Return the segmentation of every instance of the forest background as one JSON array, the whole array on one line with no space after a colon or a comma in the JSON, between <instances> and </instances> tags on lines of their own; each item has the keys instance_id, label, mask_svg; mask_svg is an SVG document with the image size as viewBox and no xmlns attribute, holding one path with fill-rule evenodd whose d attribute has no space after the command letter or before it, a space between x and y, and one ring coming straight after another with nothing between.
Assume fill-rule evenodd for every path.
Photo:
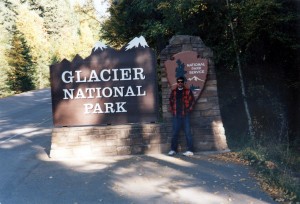
<instances>
[{"instance_id":1,"label":"forest background","mask_svg":"<svg viewBox=\"0 0 300 204\"><path fill-rule=\"evenodd\" d=\"M89 55L95 42L100 40L115 48L119 48L135 37L143 35L158 55L166 46L173 35L187 35L200 36L204 43L213 50L217 75L220 107L229 147L234 152L238 152L238 157L246 160L257 169L257 177L263 177L266 184L265 188L278 197L276 201L299 201L300 137L300 109L299 30L299 13L300 1L296 0L136 0L87 0L80 4L75 1L63 0L48 1L44 0L0 0L0 98L30 90L49 87L49 66L65 58L71 61L77 53L83 58ZM108 3L108 16L101 16L94 7L104 2Z\"/></svg>"}]
</instances>

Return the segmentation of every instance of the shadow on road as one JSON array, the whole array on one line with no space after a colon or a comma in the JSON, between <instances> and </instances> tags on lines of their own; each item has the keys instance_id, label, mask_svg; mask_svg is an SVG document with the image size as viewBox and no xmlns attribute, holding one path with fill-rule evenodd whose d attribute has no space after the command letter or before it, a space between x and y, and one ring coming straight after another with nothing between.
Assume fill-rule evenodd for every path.
<instances>
[{"instance_id":1,"label":"shadow on road","mask_svg":"<svg viewBox=\"0 0 300 204\"><path fill-rule=\"evenodd\" d=\"M1 124L0 135L0 203L6 204L21 203L59 203L160 203L255 203L276 203L261 190L255 180L249 176L249 167L220 161L206 155L198 154L192 157L179 156L171 157L162 154L150 155L116 156L106 156L90 158L74 158L54 159L49 157L51 142L52 120L48 118L51 113L51 105L48 90L24 94L25 99L21 101L19 96L4 99L0 99L1 111L0 120ZM7 103L17 108L11 108ZM21 110L19 105L26 108Z\"/></svg>"}]
</instances>

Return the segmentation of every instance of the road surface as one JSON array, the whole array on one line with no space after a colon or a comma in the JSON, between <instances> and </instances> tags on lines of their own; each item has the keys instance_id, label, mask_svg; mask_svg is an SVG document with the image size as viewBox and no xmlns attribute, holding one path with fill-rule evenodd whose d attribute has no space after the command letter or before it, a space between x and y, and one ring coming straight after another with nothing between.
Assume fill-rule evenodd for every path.
<instances>
[{"instance_id":1,"label":"road surface","mask_svg":"<svg viewBox=\"0 0 300 204\"><path fill-rule=\"evenodd\" d=\"M52 119L51 104L51 96L49 88L37 91L28 92L16 96L0 99L0 204L51 204L110 203L155 203L159 204L170 203L202 203L206 204L223 203L251 203L255 204L264 203L275 203L267 194L262 191L255 180L250 176L248 167L216 160L208 155L200 153L192 157L177 156L171 157L162 154L154 155L144 155L105 157L56 159L49 158L51 142Z\"/></svg>"}]
</instances>

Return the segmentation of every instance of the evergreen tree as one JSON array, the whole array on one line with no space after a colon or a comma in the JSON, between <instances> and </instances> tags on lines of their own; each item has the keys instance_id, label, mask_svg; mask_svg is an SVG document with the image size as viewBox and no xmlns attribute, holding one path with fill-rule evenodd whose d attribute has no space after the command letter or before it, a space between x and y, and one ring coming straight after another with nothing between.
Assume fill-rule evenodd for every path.
<instances>
[{"instance_id":1,"label":"evergreen tree","mask_svg":"<svg viewBox=\"0 0 300 204\"><path fill-rule=\"evenodd\" d=\"M74 11L71 7L69 1L65 0L59 0L53 1L41 0L44 9L42 14L41 14L44 20L44 26L46 31L48 35L49 42L51 43L51 50L49 50L52 56L52 58L56 58L61 59L66 58L70 59L75 56L76 45L78 47L79 38L78 34L79 28L79 24L78 19Z\"/></svg>"},{"instance_id":2,"label":"evergreen tree","mask_svg":"<svg viewBox=\"0 0 300 204\"><path fill-rule=\"evenodd\" d=\"M17 1L11 0L2 0L0 3L1 8L0 11L0 24L8 31L13 31L13 28L15 24L15 20L17 15L17 10L16 12L17 7L21 4Z\"/></svg>"},{"instance_id":3,"label":"evergreen tree","mask_svg":"<svg viewBox=\"0 0 300 204\"><path fill-rule=\"evenodd\" d=\"M0 3L0 57L0 97L11 95L15 88L10 91L11 87L17 87L14 81L9 82L16 71L11 64L20 64L16 58L11 55L7 55L13 51L12 42L16 42L17 38L16 36L22 34L22 39L17 40L22 41L30 51L31 60L27 63L32 63L31 69L34 70L32 78L35 88L42 88L49 85L49 65L64 58L71 60L78 53L86 57L90 52L93 45L99 38L99 33L100 25L96 18L96 13L91 0L88 1L80 7L81 12L71 7L69 0L58 0L54 1L40 0L2 0ZM18 34L14 30L18 30ZM19 78L17 75L15 78Z\"/></svg>"},{"instance_id":4,"label":"evergreen tree","mask_svg":"<svg viewBox=\"0 0 300 204\"><path fill-rule=\"evenodd\" d=\"M17 5L11 2L11 0L4 0L0 1L0 34L0 66L0 97L3 97L11 94L10 88L7 84L7 80L8 64L6 56L5 58L5 53L7 49L8 49L10 45L9 43L11 39L12 35L12 28L15 24L15 20L16 14L15 10Z\"/></svg>"},{"instance_id":5,"label":"evergreen tree","mask_svg":"<svg viewBox=\"0 0 300 204\"><path fill-rule=\"evenodd\" d=\"M205 13L208 9L203 0L196 1L192 0L185 0L187 1L177 0L172 1L166 0L161 0L145 1L147 0L135 1L125 0L123 1L113 1L109 9L110 17L103 23L101 31L101 36L108 41L110 45L117 46L122 46L134 37L142 35L146 38L148 43L159 52L164 48L170 38L175 34L198 35L202 27ZM206 26L205 33L207 36L209 32Z\"/></svg>"},{"instance_id":6,"label":"evergreen tree","mask_svg":"<svg viewBox=\"0 0 300 204\"><path fill-rule=\"evenodd\" d=\"M32 57L32 62L34 63L36 72L34 76L35 80L34 82L37 88L43 88L49 85L49 71L50 57L49 52L50 44L47 40L47 34L45 31L43 23L44 23L43 19L33 10L30 10L30 8L26 3L19 6L17 10L19 14L17 17L16 22L17 29L21 32L26 40L27 45L30 49L30 53Z\"/></svg>"},{"instance_id":7,"label":"evergreen tree","mask_svg":"<svg viewBox=\"0 0 300 204\"><path fill-rule=\"evenodd\" d=\"M30 8L30 10L34 11L36 13L41 17L42 17L42 13L43 15L45 9L42 3L42 0L20 0L20 1L23 5L27 3L28 3L28 4Z\"/></svg>"},{"instance_id":8,"label":"evergreen tree","mask_svg":"<svg viewBox=\"0 0 300 204\"><path fill-rule=\"evenodd\" d=\"M293 141L297 136L291 136L293 131L299 131L293 135L299 134L300 106L297 102L300 93L299 78L299 15L297 11L299 3L293 0L253 0L249 1L233 0L228 1L212 0L176 0L172 1L162 0L147 1L143 0L137 1L123 0L121 1L112 1L109 9L110 15L102 27L102 37L108 41L110 45L117 46L123 45L136 36L142 35L146 37L148 44L159 53L165 46L170 38L174 35L193 35L200 36L207 46L211 47L214 52L217 73L223 73L220 81L224 80L227 87L231 82L235 93L229 97L224 97L226 104L239 103L246 99L249 104L249 115L255 119L255 140L267 135L277 135L278 141L288 140ZM235 81L241 81L242 77L238 73L243 73L244 93L241 94L241 84L234 84ZM258 99L263 101L262 106L257 103ZM298 117L294 117L294 111L297 112ZM276 109L276 116L271 115ZM289 104L290 108L287 109L285 104ZM265 132L267 125L270 131ZM222 90L226 86L220 86ZM264 114L261 110L265 110Z\"/></svg>"},{"instance_id":9,"label":"evergreen tree","mask_svg":"<svg viewBox=\"0 0 300 204\"><path fill-rule=\"evenodd\" d=\"M94 7L93 2L92 0L87 0L84 5L76 4L74 7L79 23L78 36L79 34L79 42L77 46L76 47L76 53L83 57L84 57L88 56L91 52L91 50L94 45L96 41L99 41L99 35L100 23L96 16L96 11Z\"/></svg>"},{"instance_id":10,"label":"evergreen tree","mask_svg":"<svg viewBox=\"0 0 300 204\"><path fill-rule=\"evenodd\" d=\"M67 25L68 17L69 12L66 10L70 10L67 5L65 0L52 1L48 1L44 0L43 2L44 8L43 13L41 14L44 19L45 23L45 28L48 34L56 38L54 39L56 40L62 37L63 33L62 32L65 26Z\"/></svg>"},{"instance_id":11,"label":"evergreen tree","mask_svg":"<svg viewBox=\"0 0 300 204\"><path fill-rule=\"evenodd\" d=\"M187 72L184 68L185 68L185 64L181 62L181 60L179 59L176 61L177 65L175 72L176 74L175 73L175 78L183 77L185 82L188 80L186 78L185 75Z\"/></svg>"},{"instance_id":12,"label":"evergreen tree","mask_svg":"<svg viewBox=\"0 0 300 204\"><path fill-rule=\"evenodd\" d=\"M7 83L11 90L12 90L16 93L19 93L34 89L35 88L34 83L34 72L32 58L29 47L27 45L24 35L17 30L15 30L14 33L11 43L11 47L7 53L8 61L8 63L11 69L7 74L8 74L8 79Z\"/></svg>"}]
</instances>

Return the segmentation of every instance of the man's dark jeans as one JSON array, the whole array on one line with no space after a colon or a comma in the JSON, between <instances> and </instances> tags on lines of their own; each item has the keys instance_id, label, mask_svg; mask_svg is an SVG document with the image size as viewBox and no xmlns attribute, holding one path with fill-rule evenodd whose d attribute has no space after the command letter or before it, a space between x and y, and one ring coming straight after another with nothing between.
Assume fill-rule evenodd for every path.
<instances>
[{"instance_id":1,"label":"man's dark jeans","mask_svg":"<svg viewBox=\"0 0 300 204\"><path fill-rule=\"evenodd\" d=\"M184 131L186 139L187 146L187 150L193 152L193 142L190 125L190 117L188 113L187 115L183 116L173 116L173 132L171 146L171 150L176 151L177 153L178 142L178 138L181 128L184 127Z\"/></svg>"}]
</instances>

